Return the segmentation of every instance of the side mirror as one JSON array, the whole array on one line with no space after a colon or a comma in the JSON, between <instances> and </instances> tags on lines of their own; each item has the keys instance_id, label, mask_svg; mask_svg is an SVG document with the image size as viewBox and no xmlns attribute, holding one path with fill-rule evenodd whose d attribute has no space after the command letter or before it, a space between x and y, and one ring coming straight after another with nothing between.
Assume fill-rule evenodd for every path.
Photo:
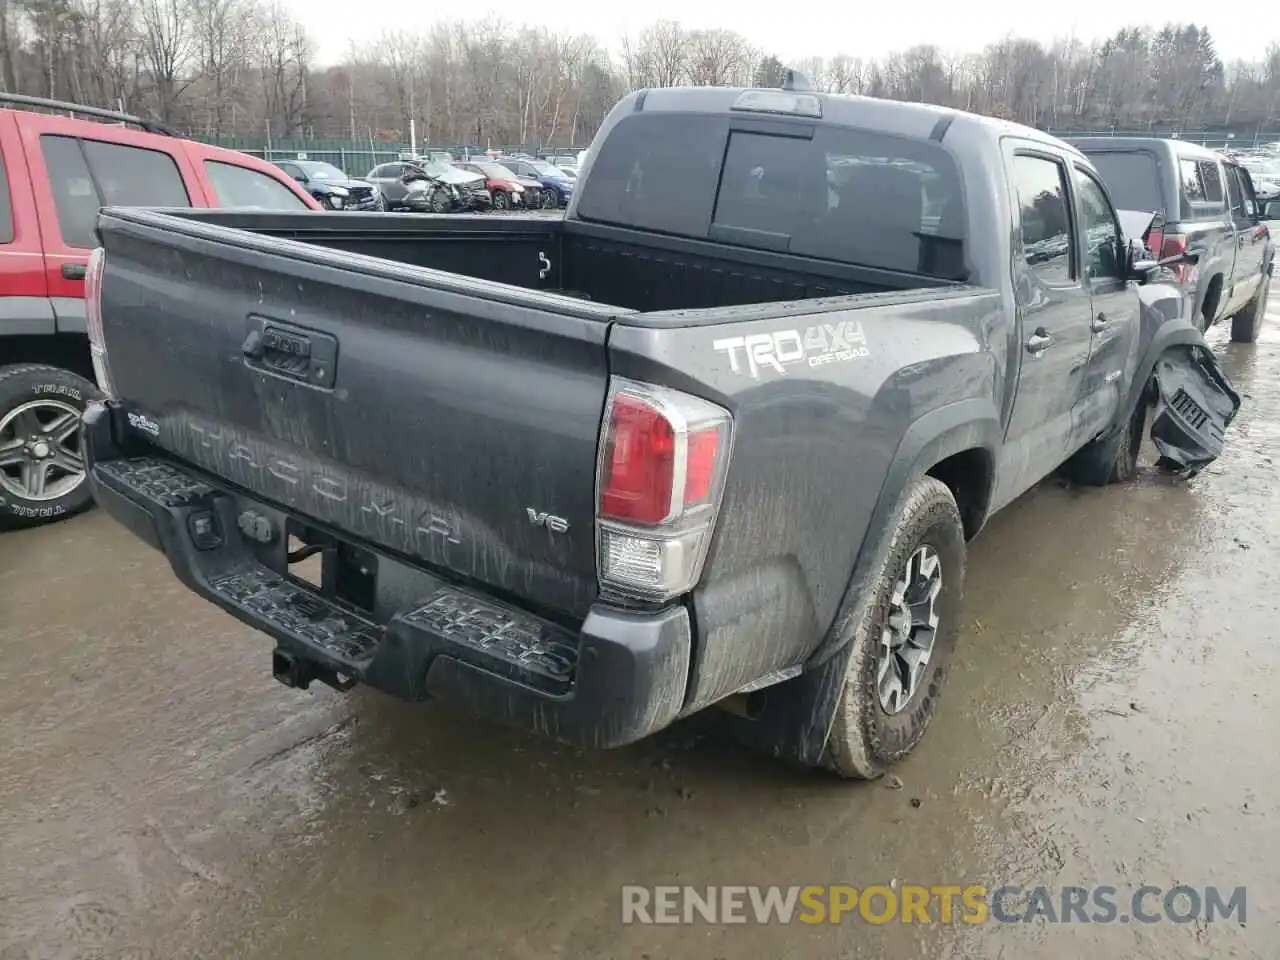
<instances>
[{"instance_id":1,"label":"side mirror","mask_svg":"<svg viewBox=\"0 0 1280 960\"><path fill-rule=\"evenodd\" d=\"M302 173L299 173L294 175L293 179L301 183L306 183L307 179L306 175Z\"/></svg>"},{"instance_id":2,"label":"side mirror","mask_svg":"<svg viewBox=\"0 0 1280 960\"><path fill-rule=\"evenodd\" d=\"M1149 282L1158 271L1183 264L1193 264L1198 263L1200 253L1189 251L1170 257L1157 260L1150 259L1145 253L1142 258L1130 261L1130 273L1141 283Z\"/></svg>"}]
</instances>

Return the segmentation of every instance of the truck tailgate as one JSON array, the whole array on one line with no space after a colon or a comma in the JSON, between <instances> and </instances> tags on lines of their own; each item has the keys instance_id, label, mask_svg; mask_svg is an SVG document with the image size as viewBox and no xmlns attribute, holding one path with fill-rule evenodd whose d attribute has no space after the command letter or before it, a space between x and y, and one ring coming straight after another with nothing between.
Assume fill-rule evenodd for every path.
<instances>
[{"instance_id":1,"label":"truck tailgate","mask_svg":"<svg viewBox=\"0 0 1280 960\"><path fill-rule=\"evenodd\" d=\"M138 410L138 435L183 460L330 528L563 618L582 618L597 595L594 532L597 438L607 388L606 339L611 308L505 288L450 275L137 211L108 211L99 224L107 261L102 287L102 323L115 392Z\"/></svg>"}]
</instances>

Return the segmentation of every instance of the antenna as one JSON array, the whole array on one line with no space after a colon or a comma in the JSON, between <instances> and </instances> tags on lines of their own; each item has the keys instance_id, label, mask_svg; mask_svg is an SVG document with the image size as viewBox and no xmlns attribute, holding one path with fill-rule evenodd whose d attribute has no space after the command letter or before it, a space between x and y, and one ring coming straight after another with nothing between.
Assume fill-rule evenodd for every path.
<instances>
[{"instance_id":1,"label":"antenna","mask_svg":"<svg viewBox=\"0 0 1280 960\"><path fill-rule=\"evenodd\" d=\"M813 86L805 75L791 68L784 69L781 89L785 91L792 92L813 92Z\"/></svg>"}]
</instances>

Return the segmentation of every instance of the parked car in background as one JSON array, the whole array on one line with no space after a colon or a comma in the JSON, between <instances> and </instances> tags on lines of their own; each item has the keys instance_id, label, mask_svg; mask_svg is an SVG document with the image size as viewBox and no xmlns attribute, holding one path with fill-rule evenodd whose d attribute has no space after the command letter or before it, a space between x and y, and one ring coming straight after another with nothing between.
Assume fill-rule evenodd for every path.
<instances>
[{"instance_id":1,"label":"parked car in background","mask_svg":"<svg viewBox=\"0 0 1280 960\"><path fill-rule=\"evenodd\" d=\"M1181 141L1155 138L1095 137L1070 140L1097 166L1119 208L1158 213L1146 242L1156 257L1172 257L1188 251L1197 255L1198 262L1177 267L1175 273L1188 298L1189 313L1201 330L1230 317L1234 342L1255 342L1264 316L1273 264L1274 246L1247 169L1207 149Z\"/></svg>"},{"instance_id":2,"label":"parked car in background","mask_svg":"<svg viewBox=\"0 0 1280 960\"><path fill-rule=\"evenodd\" d=\"M456 187L460 196L461 209L472 211L488 210L492 205L492 196L486 187L484 176L468 170L464 170L452 163L435 157L420 159L417 164L427 175L441 182Z\"/></svg>"},{"instance_id":3,"label":"parked car in background","mask_svg":"<svg viewBox=\"0 0 1280 960\"><path fill-rule=\"evenodd\" d=\"M568 174L576 181L579 169L576 162L571 159L561 158L557 158L552 161L553 165Z\"/></svg>"},{"instance_id":4,"label":"parked car in background","mask_svg":"<svg viewBox=\"0 0 1280 960\"><path fill-rule=\"evenodd\" d=\"M504 157L499 162L517 174L538 181L543 191L540 206L546 210L566 206L573 195L574 181L566 172L546 161L528 157Z\"/></svg>"},{"instance_id":5,"label":"parked car in background","mask_svg":"<svg viewBox=\"0 0 1280 960\"><path fill-rule=\"evenodd\" d=\"M381 195L368 180L350 178L345 172L333 165L325 162L305 160L276 161L278 167L297 182L325 208L335 210L371 211L385 209Z\"/></svg>"},{"instance_id":6,"label":"parked car in background","mask_svg":"<svg viewBox=\"0 0 1280 960\"><path fill-rule=\"evenodd\" d=\"M460 162L456 165L459 169L481 175L485 178L485 186L492 198L492 206L499 211L514 208L523 209L526 205L526 188L521 178L507 168L496 162L485 160Z\"/></svg>"},{"instance_id":7,"label":"parked car in background","mask_svg":"<svg viewBox=\"0 0 1280 960\"><path fill-rule=\"evenodd\" d=\"M278 211L319 211L318 203L275 165L243 153L176 138L162 127L122 113L12 94L0 94L0 528L57 520L89 505L77 429L83 405L96 395L95 370L86 336L85 271L96 237L97 215L103 205L185 207L228 206ZM38 111L74 112L75 118Z\"/></svg>"},{"instance_id":8,"label":"parked car in background","mask_svg":"<svg viewBox=\"0 0 1280 960\"><path fill-rule=\"evenodd\" d=\"M1280 160L1269 157L1250 156L1241 158L1238 163L1249 172L1259 201L1264 203L1280 198Z\"/></svg>"},{"instance_id":9,"label":"parked car in background","mask_svg":"<svg viewBox=\"0 0 1280 960\"><path fill-rule=\"evenodd\" d=\"M406 161L397 161L375 167L366 178L378 191L386 210L405 210L413 212L446 213L464 208L461 192L456 185L447 183L431 175L418 163Z\"/></svg>"}]
</instances>

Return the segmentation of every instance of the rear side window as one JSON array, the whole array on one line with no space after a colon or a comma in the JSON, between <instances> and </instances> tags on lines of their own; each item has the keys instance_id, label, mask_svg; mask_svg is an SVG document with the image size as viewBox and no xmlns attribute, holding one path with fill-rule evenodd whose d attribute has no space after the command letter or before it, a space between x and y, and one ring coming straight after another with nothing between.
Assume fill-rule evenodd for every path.
<instances>
[{"instance_id":1,"label":"rear side window","mask_svg":"<svg viewBox=\"0 0 1280 960\"><path fill-rule=\"evenodd\" d=\"M1108 151L1104 152L1088 152L1088 158L1101 175L1107 189L1119 208L1128 210L1167 213L1166 206L1161 194L1158 163L1154 154L1146 151L1134 151L1118 152Z\"/></svg>"},{"instance_id":2,"label":"rear side window","mask_svg":"<svg viewBox=\"0 0 1280 960\"><path fill-rule=\"evenodd\" d=\"M1200 172L1200 179L1204 189L1206 201L1214 203L1221 203L1224 198L1224 189L1218 164L1208 161L1202 161L1198 164Z\"/></svg>"},{"instance_id":3,"label":"rear side window","mask_svg":"<svg viewBox=\"0 0 1280 960\"><path fill-rule=\"evenodd\" d=\"M171 156L164 152L86 139L80 141L90 170L105 205L165 207L189 207L191 202L177 164Z\"/></svg>"},{"instance_id":4,"label":"rear side window","mask_svg":"<svg viewBox=\"0 0 1280 960\"><path fill-rule=\"evenodd\" d=\"M263 173L233 164L216 161L206 160L203 165L213 187L219 206L276 210L290 210L311 209L306 203L279 181Z\"/></svg>"},{"instance_id":5,"label":"rear side window","mask_svg":"<svg viewBox=\"0 0 1280 960\"><path fill-rule=\"evenodd\" d=\"M14 230L12 214L11 198L4 161L0 155L0 243L11 243L14 238Z\"/></svg>"},{"instance_id":6,"label":"rear side window","mask_svg":"<svg viewBox=\"0 0 1280 960\"><path fill-rule=\"evenodd\" d=\"M1013 167L1013 180L1019 205L1024 259L1030 269L1044 282L1058 285L1070 283L1075 275L1072 265L1073 245L1064 167L1058 162L1038 156L1015 156Z\"/></svg>"},{"instance_id":7,"label":"rear side window","mask_svg":"<svg viewBox=\"0 0 1280 960\"><path fill-rule=\"evenodd\" d=\"M97 245L95 230L98 211L104 205L170 207L190 207L190 200L177 165L172 158L163 152L97 141L52 135L41 135L41 149L49 175L63 241L69 246L91 248Z\"/></svg>"},{"instance_id":8,"label":"rear side window","mask_svg":"<svg viewBox=\"0 0 1280 960\"><path fill-rule=\"evenodd\" d=\"M1205 202L1207 198L1204 184L1201 178L1200 164L1191 160L1180 160L1179 167L1182 190L1184 199L1189 202Z\"/></svg>"},{"instance_id":9,"label":"rear side window","mask_svg":"<svg viewBox=\"0 0 1280 960\"><path fill-rule=\"evenodd\" d=\"M965 279L963 247L966 219L957 167L945 150L933 144L844 128L817 126L810 138L731 129L728 118L685 115L642 115L622 120L606 140L579 199L579 214L585 218L699 238L707 236L729 243L948 279Z\"/></svg>"},{"instance_id":10,"label":"rear side window","mask_svg":"<svg viewBox=\"0 0 1280 960\"><path fill-rule=\"evenodd\" d=\"M1234 218L1241 219L1246 217L1244 195L1240 185L1240 180L1238 174L1238 168L1226 167L1226 185L1229 201L1229 205Z\"/></svg>"}]
</instances>

